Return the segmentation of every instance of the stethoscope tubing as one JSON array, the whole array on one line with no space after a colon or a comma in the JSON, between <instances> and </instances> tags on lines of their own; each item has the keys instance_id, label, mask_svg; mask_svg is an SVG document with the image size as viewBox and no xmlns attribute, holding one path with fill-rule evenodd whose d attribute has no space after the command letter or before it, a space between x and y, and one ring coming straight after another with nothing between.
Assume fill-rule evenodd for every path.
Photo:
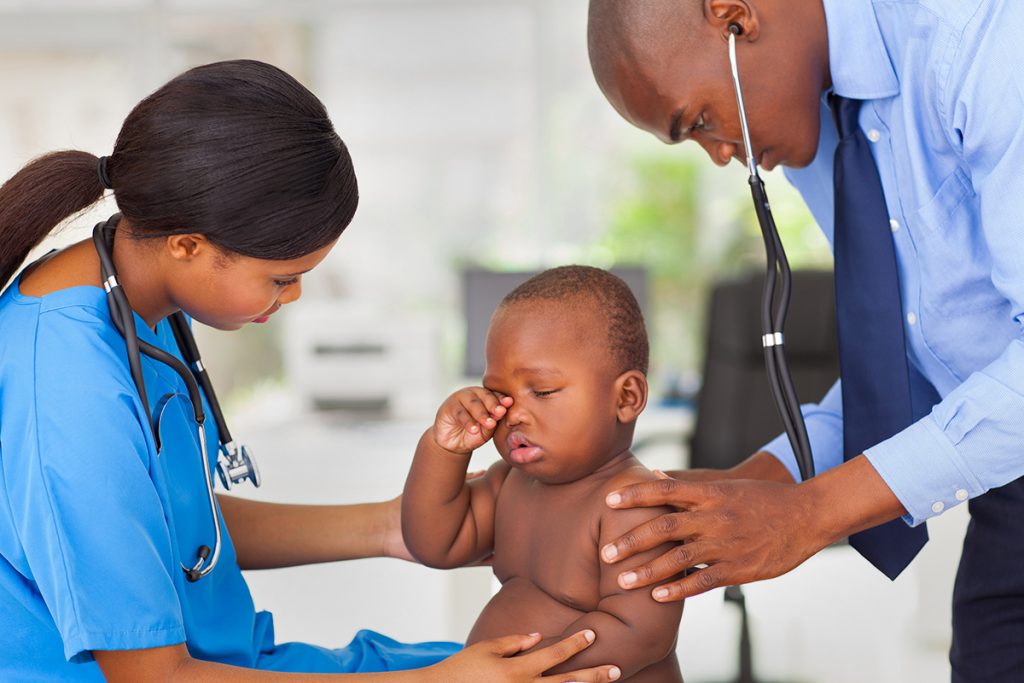
<instances>
[{"instance_id":1,"label":"stethoscope tubing","mask_svg":"<svg viewBox=\"0 0 1024 683\"><path fill-rule=\"evenodd\" d=\"M749 177L751 193L766 252L766 269L761 312L762 342L770 389L788 438L793 449L802 480L806 480L814 476L815 472L812 453L803 416L784 350L784 328L790 302L792 285L791 270L771 211L763 181L758 172L757 160L751 143L749 129L737 65L735 32L730 31L728 38L730 66L735 92ZM776 286L781 284L781 290L777 291Z\"/></svg>"},{"instance_id":2,"label":"stethoscope tubing","mask_svg":"<svg viewBox=\"0 0 1024 683\"><path fill-rule=\"evenodd\" d=\"M141 353L169 366L184 381L195 420L198 446L212 522L214 527L214 548L203 545L197 551L197 561L191 568L181 562L182 568L190 582L195 582L212 572L218 562L222 545L222 534L207 454L205 422L206 418L199 385L189 368L176 357L139 339L132 309L117 278L112 256L113 230L121 216L117 213L105 222L97 225L93 233L93 240L99 259L113 324L124 339L131 373L159 449L160 436L152 421L141 368ZM179 311L172 315L172 329L183 353L198 358L198 351L183 314ZM207 376L204 388L213 408L216 399ZM215 414L215 419L220 425L224 418Z\"/></svg>"}]
</instances>

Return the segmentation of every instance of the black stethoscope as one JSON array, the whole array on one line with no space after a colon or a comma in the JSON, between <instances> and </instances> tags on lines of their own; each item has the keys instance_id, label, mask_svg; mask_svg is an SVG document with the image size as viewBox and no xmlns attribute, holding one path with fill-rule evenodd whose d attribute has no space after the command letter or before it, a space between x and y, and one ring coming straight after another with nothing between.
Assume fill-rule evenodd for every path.
<instances>
[{"instance_id":1,"label":"black stethoscope","mask_svg":"<svg viewBox=\"0 0 1024 683\"><path fill-rule=\"evenodd\" d=\"M188 366L173 355L138 338L133 311L118 280L112 257L115 229L122 216L115 214L106 221L97 224L93 231L93 240L100 262L104 288L107 294L112 322L125 341L131 373L159 449L160 445L159 421L168 402L175 394L166 395L157 405L157 422L153 421L146 394L141 364L141 353L171 367L184 381L195 418L200 457L215 534L213 549L203 544L197 551L197 562L191 567L181 564L188 581L194 582L210 573L216 565L220 555L222 536L207 454L205 416L200 388L206 395L219 432L218 474L225 489L230 490L233 485L248 479L256 486L260 485L259 471L246 446L236 445L232 439L211 382L200 357L190 326L181 310L168 317L177 345Z\"/></svg>"},{"instance_id":2,"label":"black stethoscope","mask_svg":"<svg viewBox=\"0 0 1024 683\"><path fill-rule=\"evenodd\" d=\"M791 295L791 271L771 211L763 182L758 173L756 157L752 149L738 72L736 54L736 36L742 34L742 28L737 24L729 24L729 56L741 127L753 202L766 250L767 265L762 304L762 342L771 391L796 458L802 480L806 480L814 476L814 464L805 424L794 384L788 366L783 347L783 332ZM776 280L781 278L781 290L776 297Z\"/></svg>"}]
</instances>

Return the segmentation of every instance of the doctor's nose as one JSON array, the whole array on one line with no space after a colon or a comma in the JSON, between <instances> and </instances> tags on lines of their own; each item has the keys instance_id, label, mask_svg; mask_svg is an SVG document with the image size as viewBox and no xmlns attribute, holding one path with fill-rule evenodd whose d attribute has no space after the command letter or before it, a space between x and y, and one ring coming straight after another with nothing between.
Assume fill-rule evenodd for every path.
<instances>
[{"instance_id":1,"label":"doctor's nose","mask_svg":"<svg viewBox=\"0 0 1024 683\"><path fill-rule=\"evenodd\" d=\"M735 158L742 160L741 148L737 143L712 140L702 139L698 141L709 157L716 165L723 167L727 165Z\"/></svg>"}]
</instances>

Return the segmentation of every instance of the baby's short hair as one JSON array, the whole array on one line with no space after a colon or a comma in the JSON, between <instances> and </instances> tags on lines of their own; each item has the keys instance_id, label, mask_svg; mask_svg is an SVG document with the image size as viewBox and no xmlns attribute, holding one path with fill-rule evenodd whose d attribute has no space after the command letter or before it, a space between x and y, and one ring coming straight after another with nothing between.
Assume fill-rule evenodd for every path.
<instances>
[{"instance_id":1,"label":"baby's short hair","mask_svg":"<svg viewBox=\"0 0 1024 683\"><path fill-rule=\"evenodd\" d=\"M622 279L607 271L594 267L578 265L568 265L554 268L541 272L517 287L502 300L499 309L513 304L534 301L564 302L569 305L580 303L596 304L596 308L606 317L609 349L620 373L630 370L637 370L646 374L649 362L649 344L642 313L633 293Z\"/></svg>"}]
</instances>

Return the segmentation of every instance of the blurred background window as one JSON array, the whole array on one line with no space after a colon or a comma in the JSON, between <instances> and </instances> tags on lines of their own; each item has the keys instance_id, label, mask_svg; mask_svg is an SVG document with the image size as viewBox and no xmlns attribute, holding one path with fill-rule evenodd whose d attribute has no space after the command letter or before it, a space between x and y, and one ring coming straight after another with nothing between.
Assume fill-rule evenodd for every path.
<instances>
[{"instance_id":1,"label":"blurred background window","mask_svg":"<svg viewBox=\"0 0 1024 683\"><path fill-rule=\"evenodd\" d=\"M361 209L328 260L304 279L304 297L269 324L227 333L198 328L196 335L236 433L257 450L266 483L253 497L308 502L355 502L398 494L417 438L451 389L480 379L466 340L487 324L477 312L467 321L462 281L467 272L522 273L573 262L640 273L652 345L652 404L639 423L638 440L656 444L643 456L650 466L683 466L705 354L707 300L714 283L762 269L762 249L743 167L716 168L696 145L668 147L619 119L591 79L586 47L586 0L0 0L0 176L8 177L35 155L64 147L109 154L123 118L137 101L174 75L196 64L242 56L275 63L321 96L353 157L361 189ZM840 548L813 559L790 576L749 587L757 669L773 680L838 682L948 679L949 597L963 519L948 515L930 525L933 540L914 566L894 586ZM278 637L342 645L361 626L406 639L463 638L492 587L486 568L441 573L402 562L372 560L248 574L258 606L275 610ZM727 680L735 674L736 617L717 590L687 605L678 647L690 683ZM793 268L830 269L829 247L793 190L776 171L765 177ZM86 237L93 224L116 209L109 198L40 247L39 253ZM480 467L496 454L479 454Z\"/></svg>"}]
</instances>

